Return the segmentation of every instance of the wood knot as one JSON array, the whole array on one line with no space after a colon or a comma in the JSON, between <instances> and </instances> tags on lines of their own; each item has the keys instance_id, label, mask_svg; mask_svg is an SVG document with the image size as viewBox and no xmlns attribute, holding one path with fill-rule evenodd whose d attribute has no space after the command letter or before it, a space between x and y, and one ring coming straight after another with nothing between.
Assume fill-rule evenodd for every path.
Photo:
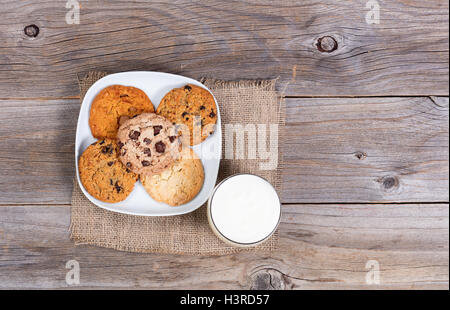
<instances>
[{"instance_id":1,"label":"wood knot","mask_svg":"<svg viewBox=\"0 0 450 310\"><path fill-rule=\"evenodd\" d=\"M354 155L357 159L362 160L364 160L367 156L368 155L364 152L356 152Z\"/></svg>"},{"instance_id":2,"label":"wood knot","mask_svg":"<svg viewBox=\"0 0 450 310\"><path fill-rule=\"evenodd\" d=\"M255 290L279 290L285 288L285 284L283 278L283 274L278 271L273 270L269 269L270 270L264 269L266 270L261 270L253 274L251 280L251 284L250 289Z\"/></svg>"},{"instance_id":3,"label":"wood knot","mask_svg":"<svg viewBox=\"0 0 450 310\"><path fill-rule=\"evenodd\" d=\"M387 176L385 176L378 180L379 183L381 183L383 189L386 190L392 190L399 187L399 181L397 177Z\"/></svg>"},{"instance_id":4,"label":"wood knot","mask_svg":"<svg viewBox=\"0 0 450 310\"><path fill-rule=\"evenodd\" d=\"M25 27L24 30L25 35L31 38L34 38L38 36L39 32L39 27L33 24Z\"/></svg>"},{"instance_id":5,"label":"wood knot","mask_svg":"<svg viewBox=\"0 0 450 310\"><path fill-rule=\"evenodd\" d=\"M316 45L319 51L322 52L330 53L334 51L338 48L338 45L337 40L330 36L325 36L318 39Z\"/></svg>"}]
</instances>

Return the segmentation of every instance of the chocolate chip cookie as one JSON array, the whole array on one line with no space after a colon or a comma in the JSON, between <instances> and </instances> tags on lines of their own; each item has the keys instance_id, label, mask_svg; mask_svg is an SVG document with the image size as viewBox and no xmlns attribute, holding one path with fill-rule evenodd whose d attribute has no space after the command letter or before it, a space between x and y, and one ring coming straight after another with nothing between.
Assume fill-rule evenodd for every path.
<instances>
[{"instance_id":1,"label":"chocolate chip cookie","mask_svg":"<svg viewBox=\"0 0 450 310\"><path fill-rule=\"evenodd\" d=\"M117 131L121 123L130 118L145 112L154 112L154 107L151 101L143 91L135 87L118 85L112 85L101 90L92 103L90 111L89 124L93 136L100 139L105 138L116 138Z\"/></svg>"},{"instance_id":2,"label":"chocolate chip cookie","mask_svg":"<svg viewBox=\"0 0 450 310\"><path fill-rule=\"evenodd\" d=\"M203 142L208 136L214 132L217 119L217 108L212 94L207 89L189 84L181 88L172 89L169 93L167 93L161 101L157 109L157 114L162 115L174 123L186 126L188 130L184 130L184 137L188 133L190 137L190 145L194 145Z\"/></svg>"},{"instance_id":3,"label":"chocolate chip cookie","mask_svg":"<svg viewBox=\"0 0 450 310\"><path fill-rule=\"evenodd\" d=\"M156 174L171 166L178 157L181 145L174 125L163 117L152 113L144 113L123 123L119 128L117 137L120 150L119 157L123 164L129 169L137 174L148 175Z\"/></svg>"},{"instance_id":4,"label":"chocolate chip cookie","mask_svg":"<svg viewBox=\"0 0 450 310\"><path fill-rule=\"evenodd\" d=\"M180 159L174 163L171 167L156 175L141 177L141 181L144 187L151 197L157 201L165 203L172 206L178 206L186 203L192 200L200 191L204 182L204 170L201 161L191 148L184 148L180 155Z\"/></svg>"},{"instance_id":5,"label":"chocolate chip cookie","mask_svg":"<svg viewBox=\"0 0 450 310\"><path fill-rule=\"evenodd\" d=\"M123 200L131 193L138 178L138 176L125 167L118 159L118 147L115 141L111 139L105 139L94 143L87 148L80 157L79 162L79 169L80 179L85 189L95 198L105 202L115 203Z\"/></svg>"}]
</instances>

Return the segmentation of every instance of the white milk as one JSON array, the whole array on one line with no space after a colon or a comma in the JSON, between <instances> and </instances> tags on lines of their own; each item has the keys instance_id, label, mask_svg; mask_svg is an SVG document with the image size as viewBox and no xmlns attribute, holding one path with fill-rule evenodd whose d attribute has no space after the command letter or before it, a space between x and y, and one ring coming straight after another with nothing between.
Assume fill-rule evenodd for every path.
<instances>
[{"instance_id":1,"label":"white milk","mask_svg":"<svg viewBox=\"0 0 450 310\"><path fill-rule=\"evenodd\" d=\"M280 203L278 195L270 183L260 177L253 175L242 174L231 177L227 179L218 186L210 202L210 215L214 226L224 237L236 243L249 244L259 242L271 235L277 226L280 218Z\"/></svg>"}]
</instances>

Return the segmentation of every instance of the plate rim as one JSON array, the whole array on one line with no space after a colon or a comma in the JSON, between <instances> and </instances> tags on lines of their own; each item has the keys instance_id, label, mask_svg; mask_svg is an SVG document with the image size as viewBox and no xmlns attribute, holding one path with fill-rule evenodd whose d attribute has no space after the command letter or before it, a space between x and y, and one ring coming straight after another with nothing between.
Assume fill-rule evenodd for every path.
<instances>
[{"instance_id":1,"label":"plate rim","mask_svg":"<svg viewBox=\"0 0 450 310\"><path fill-rule=\"evenodd\" d=\"M176 74L156 71L125 71L121 72L108 74L95 82L89 87L85 94L81 103L77 121L74 150L75 160L75 169L78 185L85 197L93 204L101 208L115 213L149 217L173 216L187 214L192 212L198 209L207 202L213 191L216 185L222 154L222 139L221 116L220 109L216 99L212 91L202 83L192 78ZM148 74L146 73L161 75L180 77L187 80L188 84L190 82L207 90L211 93L216 104L218 118L216 124L216 132L219 136L220 143L218 143L218 165L214 172L214 183L205 201L197 206L187 210L176 212L177 207L179 206L167 206L175 211L175 212L167 213L150 214L146 213L125 211L118 210L107 206L100 205L91 199L91 195L85 189L80 179L78 163L79 156L81 156L78 152L79 139L78 130L81 120L82 107L86 104L86 99L96 84L100 83L102 80L114 77L115 76L129 74L127 73ZM113 205L114 203L102 202L104 203ZM113 82L109 85L115 85ZM88 103L92 105L92 102Z\"/></svg>"}]
</instances>

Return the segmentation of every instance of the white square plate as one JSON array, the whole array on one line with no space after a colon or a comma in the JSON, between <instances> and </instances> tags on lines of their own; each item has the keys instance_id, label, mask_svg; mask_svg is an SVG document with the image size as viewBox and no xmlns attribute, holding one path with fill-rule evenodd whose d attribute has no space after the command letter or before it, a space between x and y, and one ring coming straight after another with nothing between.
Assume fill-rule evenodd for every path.
<instances>
[{"instance_id":1,"label":"white square plate","mask_svg":"<svg viewBox=\"0 0 450 310\"><path fill-rule=\"evenodd\" d=\"M88 146L97 140L92 136L89 125L89 116L91 104L96 95L105 87L116 84L136 87L145 92L152 102L156 109L164 95L172 89L184 86L186 84L192 84L207 89L204 85L197 81L183 76L157 72L124 72L106 76L99 80L90 87L85 96L80 111L77 126L75 146L75 161L78 184L86 197L97 206L111 211L128 214L146 216L165 216L185 214L193 211L205 203L213 191L216 181L220 162L222 143L221 123L220 112L216 101L218 119L215 132L203 142L193 147L197 155L201 158L205 174L205 180L202 188L198 195L191 201L181 206L173 207L166 204L157 202L149 196L140 182L136 182L134 189L124 201L116 203L108 203L98 200L90 195L84 188L80 180L78 166L79 157Z\"/></svg>"}]
</instances>

